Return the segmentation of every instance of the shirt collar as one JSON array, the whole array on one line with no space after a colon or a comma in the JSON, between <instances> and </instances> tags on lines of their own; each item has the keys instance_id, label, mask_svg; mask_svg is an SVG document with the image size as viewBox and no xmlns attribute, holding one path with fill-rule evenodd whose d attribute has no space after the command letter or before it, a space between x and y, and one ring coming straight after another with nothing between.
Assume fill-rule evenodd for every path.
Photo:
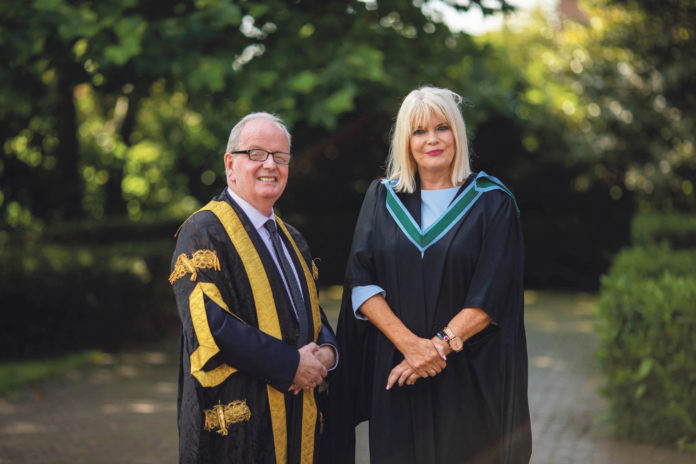
<instances>
[{"instance_id":1,"label":"shirt collar","mask_svg":"<svg viewBox=\"0 0 696 464\"><path fill-rule=\"evenodd\" d=\"M244 212L252 223L255 229L259 230L264 227L264 224L270 219L275 221L273 211L270 216L266 216L234 192L228 187L227 190L228 193L232 198L240 207Z\"/></svg>"}]
</instances>

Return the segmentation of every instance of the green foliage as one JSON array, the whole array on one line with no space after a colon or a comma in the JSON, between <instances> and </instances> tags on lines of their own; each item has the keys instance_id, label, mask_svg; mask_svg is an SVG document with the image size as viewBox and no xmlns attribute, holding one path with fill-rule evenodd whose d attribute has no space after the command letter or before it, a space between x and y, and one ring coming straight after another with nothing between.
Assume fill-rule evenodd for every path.
<instances>
[{"instance_id":1,"label":"green foliage","mask_svg":"<svg viewBox=\"0 0 696 464\"><path fill-rule=\"evenodd\" d=\"M442 79L442 63L453 63L475 49L470 41L458 39L434 19L430 20L418 6L394 0L333 2L306 0L290 3L279 0L236 2L231 0L187 1L165 4L129 1L88 1L48 0L26 2L10 0L0 5L0 76L5 84L0 90L0 180L0 226L16 229L36 229L47 223L65 218L124 216L136 220L175 215L181 217L199 206L195 199L209 198L213 184L216 190L222 177L221 154L229 128L248 111L264 110L280 114L293 129L298 154L331 138L343 117L385 111L390 114L399 97L412 88L427 82L457 87L459 83ZM511 8L505 1L473 1L456 9L464 10L476 5L488 13Z\"/></svg>"},{"instance_id":2,"label":"green foliage","mask_svg":"<svg viewBox=\"0 0 696 464\"><path fill-rule=\"evenodd\" d=\"M626 249L618 255L609 274L602 278L602 290L598 312L599 317L598 332L601 342L599 353L600 364L607 379L603 392L609 398L611 418L620 437L676 445L683 448L696 446L696 364L696 293L696 250L673 252L665 244L658 247Z\"/></svg>"},{"instance_id":3,"label":"green foliage","mask_svg":"<svg viewBox=\"0 0 696 464\"><path fill-rule=\"evenodd\" d=\"M64 245L33 243L24 246L8 243L0 254L0 298L3 302L3 323L0 327L0 350L3 358L24 357L69 352L84 349L114 349L160 336L178 326L172 294L167 280L173 243L171 239L137 243L118 243L110 245Z\"/></svg>"},{"instance_id":4,"label":"green foliage","mask_svg":"<svg viewBox=\"0 0 696 464\"><path fill-rule=\"evenodd\" d=\"M609 276L629 276L633 279L656 279L667 273L681 277L696 275L696 249L689 249L673 251L666 242L659 245L636 246L624 249L616 255L609 271Z\"/></svg>"},{"instance_id":5,"label":"green foliage","mask_svg":"<svg viewBox=\"0 0 696 464\"><path fill-rule=\"evenodd\" d=\"M632 244L639 246L644 246L657 243L666 242L670 244L673 248L696 248L696 215L676 212L667 213L659 212L637 214L634 218L631 226Z\"/></svg>"},{"instance_id":6,"label":"green foliage","mask_svg":"<svg viewBox=\"0 0 696 464\"><path fill-rule=\"evenodd\" d=\"M104 357L104 353L97 351L90 350L82 352L70 354L57 358L55 357L45 358L28 361L19 361L0 363L0 396L14 390L38 383L46 380L57 375L62 374L77 368L98 362Z\"/></svg>"},{"instance_id":7,"label":"green foliage","mask_svg":"<svg viewBox=\"0 0 696 464\"><path fill-rule=\"evenodd\" d=\"M696 176L696 115L694 111L696 64L693 53L696 42L693 25L696 21L696 3L679 0L660 2L629 0L599 0L592 2L579 2L580 14L575 18L560 18L560 23L539 12L519 29L491 35L497 44L510 50L510 59L522 69L532 86L523 90L528 106L523 110L532 117L532 124L527 126L530 137L538 119L548 119L549 131L561 131L548 139L553 143L563 140L567 151L555 151L552 155L564 157L568 165L579 164L584 167L573 182L572 189L585 192L594 182L609 185L612 199L634 194L641 209L662 208L693 209L696 204L693 180ZM545 149L544 138L535 138L542 141L540 151Z\"/></svg>"},{"instance_id":8,"label":"green foliage","mask_svg":"<svg viewBox=\"0 0 696 464\"><path fill-rule=\"evenodd\" d=\"M600 352L600 361L607 378L607 385L604 391L610 401L612 417L619 436L662 443L696 443L696 400L692 392L696 386L696 364L692 355L696 347L696 277L680 278L666 274L658 280L635 280L625 277L603 279L603 295L600 304L600 334L603 346Z\"/></svg>"}]
</instances>

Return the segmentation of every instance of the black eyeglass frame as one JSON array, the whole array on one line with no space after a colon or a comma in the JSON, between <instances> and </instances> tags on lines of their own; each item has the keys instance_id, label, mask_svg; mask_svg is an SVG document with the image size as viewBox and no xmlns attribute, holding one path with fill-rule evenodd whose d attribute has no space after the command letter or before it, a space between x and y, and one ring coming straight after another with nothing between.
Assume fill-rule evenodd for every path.
<instances>
[{"instance_id":1,"label":"black eyeglass frame","mask_svg":"<svg viewBox=\"0 0 696 464\"><path fill-rule=\"evenodd\" d=\"M290 153L279 151L274 152L263 149L257 148L252 149L244 150L230 152L230 154L244 154L248 156L251 161L261 162L265 162L268 158L268 156L272 156L275 163L279 165L288 165L292 159L292 155ZM265 152L266 156L262 159L251 159L251 151L256 151ZM278 161L277 154L289 156L287 162L283 160Z\"/></svg>"}]
</instances>

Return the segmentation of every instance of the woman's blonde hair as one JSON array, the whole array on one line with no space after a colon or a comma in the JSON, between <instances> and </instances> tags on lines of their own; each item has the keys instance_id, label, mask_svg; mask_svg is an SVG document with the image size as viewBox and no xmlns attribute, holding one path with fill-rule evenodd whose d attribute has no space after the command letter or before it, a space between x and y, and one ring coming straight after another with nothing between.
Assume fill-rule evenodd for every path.
<instances>
[{"instance_id":1,"label":"woman's blonde hair","mask_svg":"<svg viewBox=\"0 0 696 464\"><path fill-rule=\"evenodd\" d=\"M412 91L405 97L399 110L393 130L389 155L387 165L387 175L388 179L397 181L394 190L409 193L414 193L416 184L415 177L417 166L410 150L410 136L417 127L427 125L433 113L447 122L453 132L455 144L455 153L451 168L451 181L454 186L461 184L471 173L465 123L459 107L463 97L448 89L426 86Z\"/></svg>"}]
</instances>

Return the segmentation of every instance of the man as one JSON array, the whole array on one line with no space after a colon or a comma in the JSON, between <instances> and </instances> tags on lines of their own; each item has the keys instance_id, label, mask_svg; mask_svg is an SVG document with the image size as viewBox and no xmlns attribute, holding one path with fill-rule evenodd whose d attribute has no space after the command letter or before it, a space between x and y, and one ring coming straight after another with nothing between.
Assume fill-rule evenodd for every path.
<instances>
[{"instance_id":1,"label":"man","mask_svg":"<svg viewBox=\"0 0 696 464\"><path fill-rule=\"evenodd\" d=\"M337 362L335 337L318 304L309 249L300 233L273 214L273 207L286 187L290 158L290 135L280 119L268 113L253 113L242 119L231 131L224 159L228 187L181 226L173 259L171 279L182 323L178 408L180 463L307 463L315 461L323 417L316 404L324 378Z\"/></svg>"}]
</instances>

